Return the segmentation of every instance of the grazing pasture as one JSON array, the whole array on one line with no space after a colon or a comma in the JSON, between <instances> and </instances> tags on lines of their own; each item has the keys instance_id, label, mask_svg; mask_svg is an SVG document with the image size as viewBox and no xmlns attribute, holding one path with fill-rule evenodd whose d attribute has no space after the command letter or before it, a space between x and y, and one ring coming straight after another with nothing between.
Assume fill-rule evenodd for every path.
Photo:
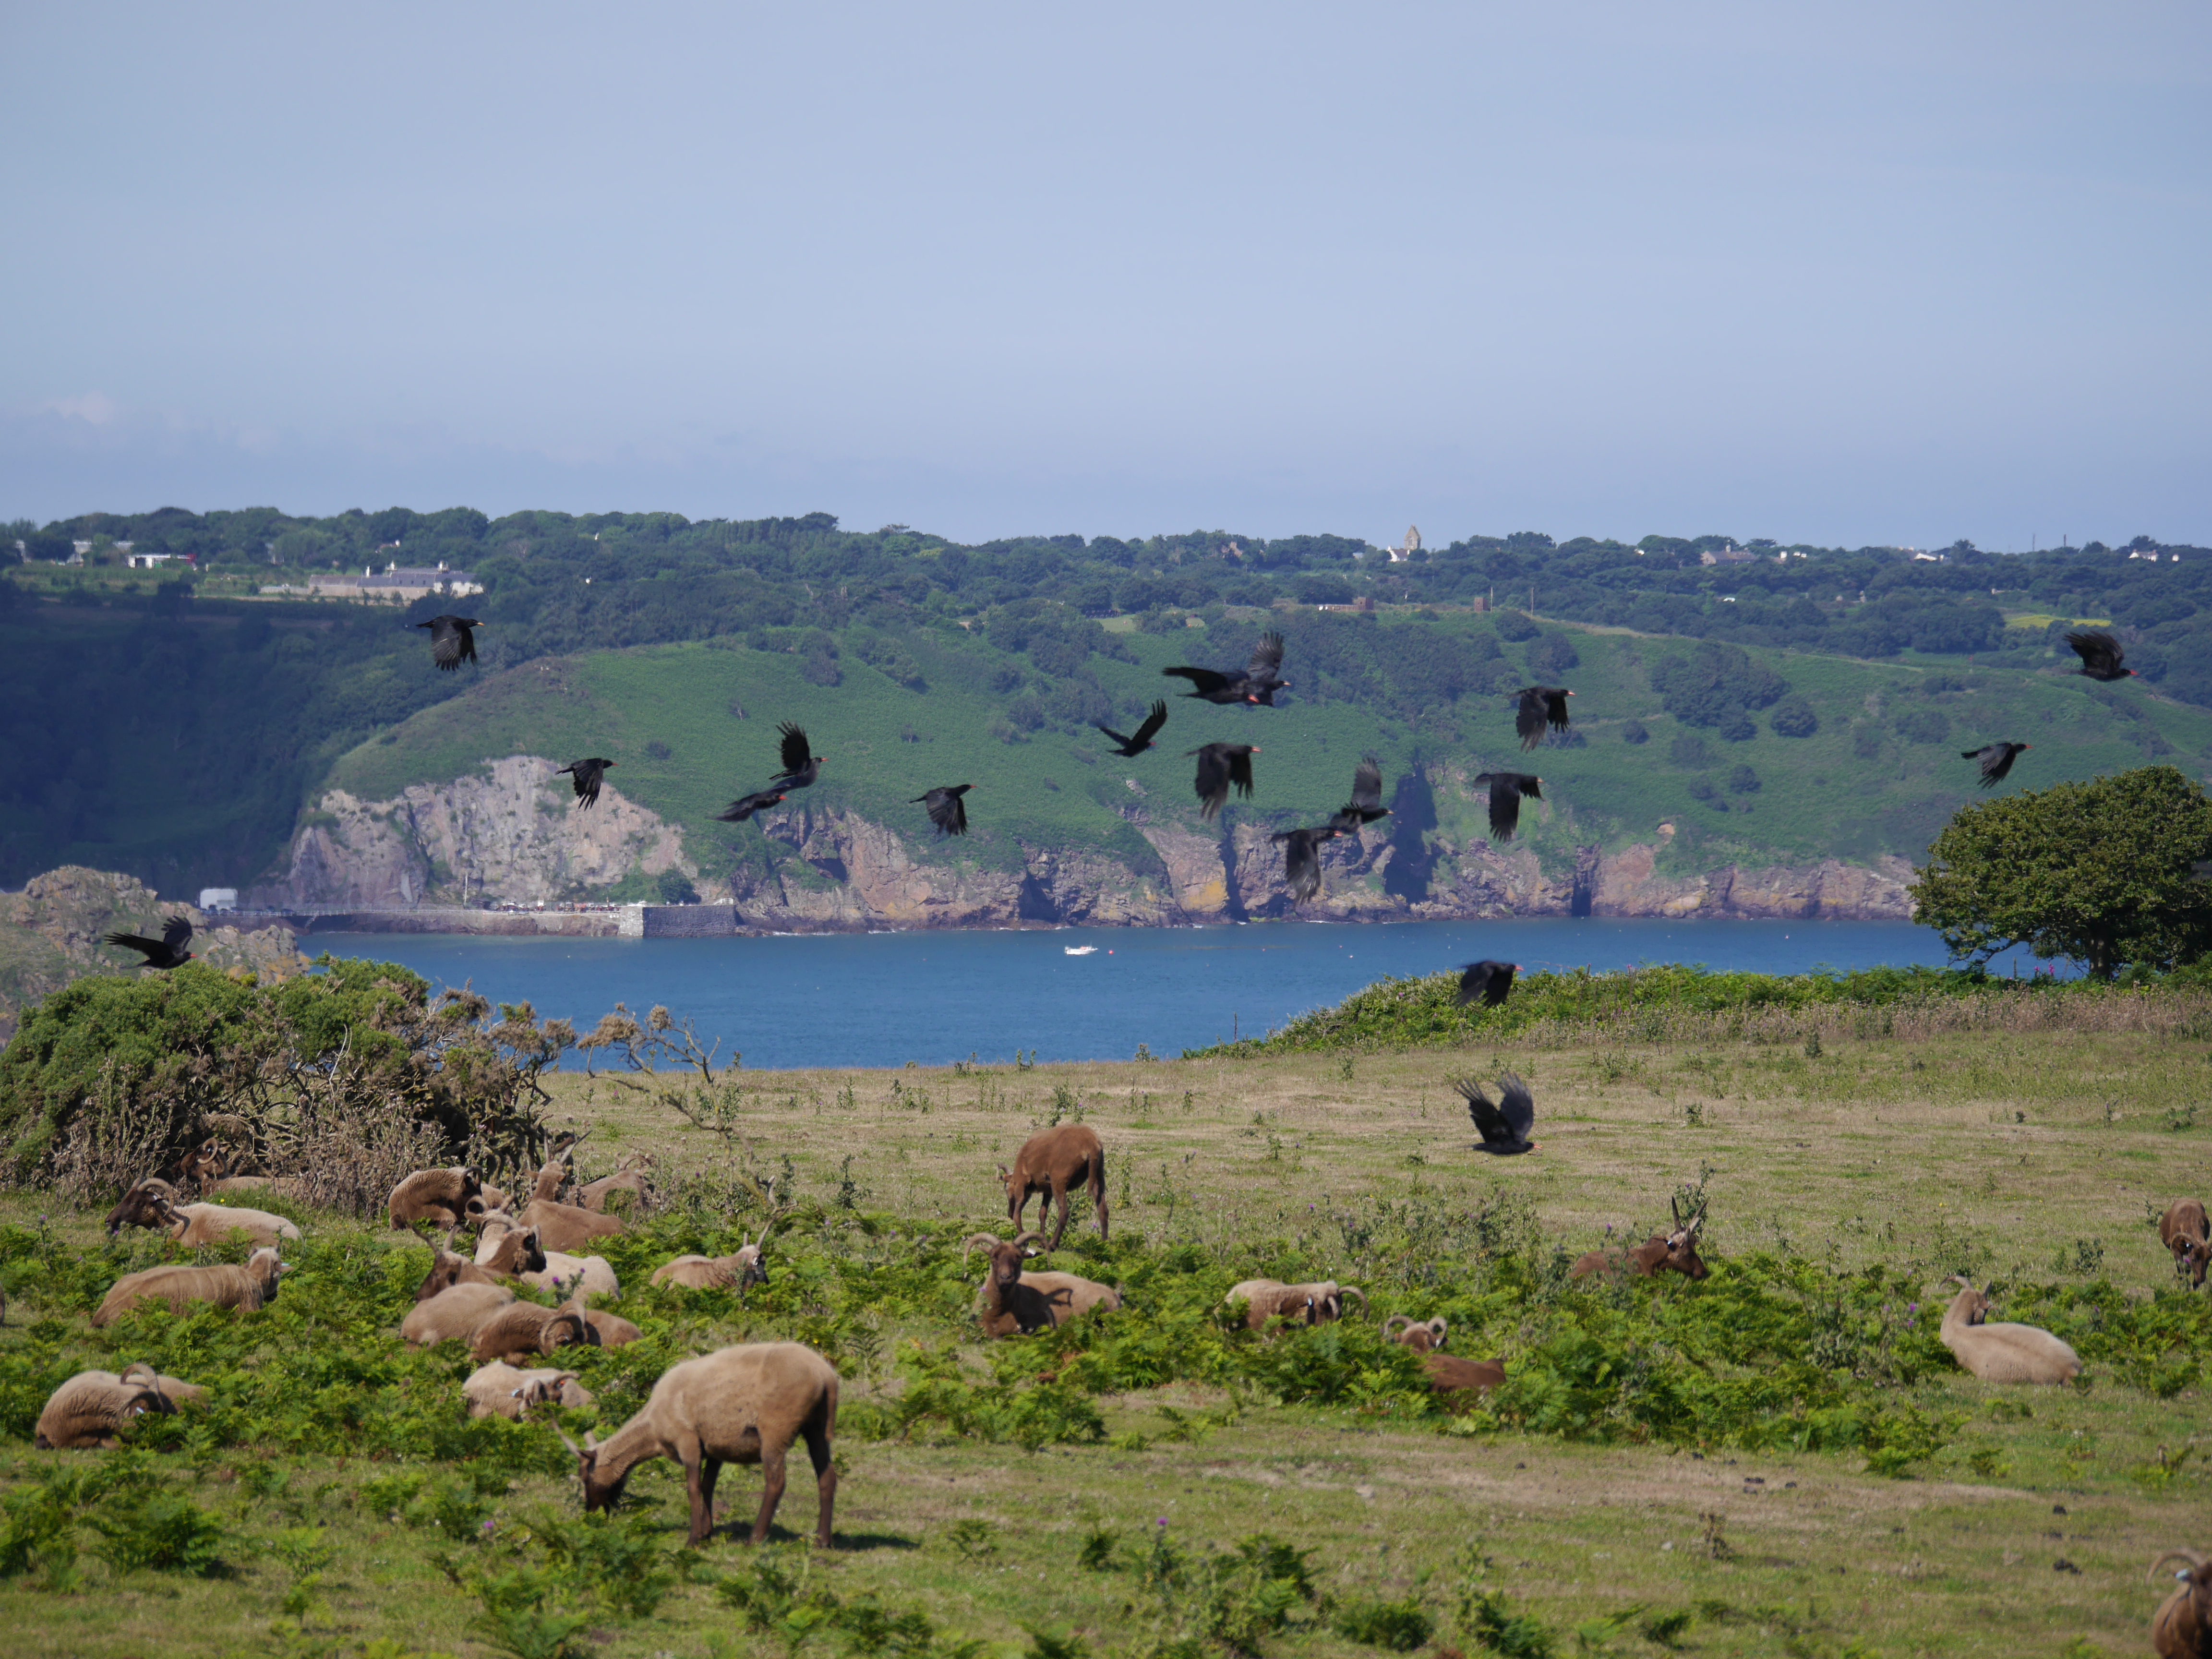
<instances>
[{"instance_id":1,"label":"grazing pasture","mask_svg":"<svg viewBox=\"0 0 2212 1659\"><path fill-rule=\"evenodd\" d=\"M1553 1022L1445 1046L1312 1046L1113 1065L552 1079L551 1127L586 1127L580 1182L649 1153L653 1192L611 1195L629 1231L601 1240L638 1341L558 1351L596 1406L470 1419L465 1344L410 1352L397 1335L432 1253L414 1234L269 1199L301 1227L277 1297L252 1312L137 1310L96 1331L87 1318L120 1274L164 1261L243 1261L243 1238L195 1252L33 1193L0 1200L0 1604L20 1654L888 1654L1368 1655L1395 1650L1827 1655L2139 1652L2172 1581L2143 1575L2168 1547L2205 1548L2204 1396L2212 1300L2180 1286L2157 1220L2212 1182L2212 1023L2195 993L2085 996L2065 1018L2025 1012L1694 1020L1650 1030ZM639 1466L619 1509L586 1517L561 1434L611 1433L673 1363L738 1341L803 1341L838 1369L836 1551L813 1553L814 1486L795 1474L765 1550L735 1542L759 1506L758 1470L725 1469L713 1538L690 1551L683 1469L666 1459ZM961 1247L979 1229L1010 1237L1000 1165L1040 1129L1080 1121L1105 1145L1114 1226L1102 1241L1081 1190L1063 1247L1035 1264L1121 1287L1121 1309L988 1342L971 1314L986 1259ZM65 1376L140 1362L211 1391L204 1405L132 1420L115 1452L33 1451L37 1413ZM2083 1379L2058 1388L1984 1383L1960 1370L1939 1338L1957 1273L1990 1294L1993 1318L2045 1326L2081 1355ZM1575 1256L1666 1231L1673 1203L1705 1205L1706 1279L1569 1281ZM1333 1324L1253 1334L1219 1304L1230 1284L1256 1276L1360 1286L1370 1305ZM1483 1158L1453 1077L1509 1070L1526 1079L1540 1114L1538 1152ZM1441 1404L1416 1352L1382 1336L1394 1315L1448 1321L1449 1357L1506 1362L1503 1388ZM765 1283L701 1290L651 1279L678 1255L727 1256L781 1210L761 1247Z\"/></svg>"}]
</instances>

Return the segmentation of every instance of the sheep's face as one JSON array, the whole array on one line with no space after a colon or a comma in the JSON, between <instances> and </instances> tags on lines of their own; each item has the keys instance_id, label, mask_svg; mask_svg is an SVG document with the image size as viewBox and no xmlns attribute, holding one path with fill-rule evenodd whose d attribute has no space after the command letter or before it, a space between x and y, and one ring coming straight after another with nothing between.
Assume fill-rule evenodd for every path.
<instances>
[{"instance_id":1,"label":"sheep's face","mask_svg":"<svg viewBox=\"0 0 2212 1659\"><path fill-rule=\"evenodd\" d=\"M766 1284L768 1278L760 1245L744 1245L730 1258L736 1287L741 1290L756 1284Z\"/></svg>"},{"instance_id":2,"label":"sheep's face","mask_svg":"<svg viewBox=\"0 0 2212 1659\"><path fill-rule=\"evenodd\" d=\"M1702 1280L1708 1277L1710 1270L1698 1252L1698 1240L1696 1229L1679 1229L1665 1236L1663 1242L1667 1252L1656 1270L1669 1270L1680 1273L1694 1280Z\"/></svg>"},{"instance_id":3,"label":"sheep's face","mask_svg":"<svg viewBox=\"0 0 2212 1659\"><path fill-rule=\"evenodd\" d=\"M548 1266L538 1229L532 1228L511 1236L517 1240L513 1248L517 1266L510 1271L524 1273L543 1273Z\"/></svg>"},{"instance_id":4,"label":"sheep's face","mask_svg":"<svg viewBox=\"0 0 2212 1659\"><path fill-rule=\"evenodd\" d=\"M448 1252L440 1252L430 1273L418 1286L415 1293L415 1299L419 1304L460 1281L461 1273L469 1264L465 1257Z\"/></svg>"},{"instance_id":5,"label":"sheep's face","mask_svg":"<svg viewBox=\"0 0 2212 1659\"><path fill-rule=\"evenodd\" d=\"M166 1225L171 1219L174 1192L169 1183L155 1177L140 1181L126 1192L106 1219L106 1232L112 1237L125 1224L150 1228Z\"/></svg>"},{"instance_id":6,"label":"sheep's face","mask_svg":"<svg viewBox=\"0 0 2212 1659\"><path fill-rule=\"evenodd\" d=\"M2212 1264L2212 1243L2185 1236L2175 1238L2172 1251L2177 1272L2187 1274L2192 1287L2202 1286L2207 1276L2208 1264Z\"/></svg>"},{"instance_id":7,"label":"sheep's face","mask_svg":"<svg viewBox=\"0 0 2212 1659\"><path fill-rule=\"evenodd\" d=\"M1019 1249L1009 1244L995 1248L991 1254L991 1276L993 1284L1002 1291L1012 1290L1019 1281L1024 1255Z\"/></svg>"},{"instance_id":8,"label":"sheep's face","mask_svg":"<svg viewBox=\"0 0 2212 1659\"><path fill-rule=\"evenodd\" d=\"M598 1468L599 1449L593 1437L587 1435L585 1446L577 1450L585 1511L588 1513L611 1509L623 1497L628 1473L602 1476Z\"/></svg>"}]
</instances>

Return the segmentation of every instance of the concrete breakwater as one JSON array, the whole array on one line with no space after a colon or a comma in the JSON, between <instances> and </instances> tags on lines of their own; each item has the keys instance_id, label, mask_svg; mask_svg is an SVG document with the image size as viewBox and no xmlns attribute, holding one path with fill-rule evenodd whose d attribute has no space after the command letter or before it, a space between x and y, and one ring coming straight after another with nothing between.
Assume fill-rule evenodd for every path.
<instances>
[{"instance_id":1,"label":"concrete breakwater","mask_svg":"<svg viewBox=\"0 0 2212 1659\"><path fill-rule=\"evenodd\" d=\"M280 926L301 936L339 933L463 935L491 937L693 938L734 935L745 928L734 905L653 905L511 910L443 907L240 912L225 919L243 932Z\"/></svg>"}]
</instances>

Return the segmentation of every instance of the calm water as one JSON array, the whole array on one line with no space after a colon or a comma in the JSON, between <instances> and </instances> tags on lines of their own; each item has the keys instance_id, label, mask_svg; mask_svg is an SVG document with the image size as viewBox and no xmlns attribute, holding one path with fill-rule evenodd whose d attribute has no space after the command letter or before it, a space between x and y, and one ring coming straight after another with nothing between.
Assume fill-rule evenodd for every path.
<instances>
[{"instance_id":1,"label":"calm water","mask_svg":"<svg viewBox=\"0 0 2212 1659\"><path fill-rule=\"evenodd\" d=\"M1520 962L1527 970L1688 961L1719 969L1778 972L1945 961L1936 934L1911 923L1534 920L1355 926L1289 923L1194 929L1079 929L658 940L460 938L449 936L320 935L302 943L340 955L401 962L438 986L469 981L495 1000L526 1000L586 1030L617 1000L638 1012L662 1003L756 1068L948 1063L970 1056L1006 1063L1018 1048L1048 1060L1129 1059L1141 1042L1158 1055L1267 1030L1385 976L1428 974L1483 957ZM1095 955L1068 957L1066 946L1094 945Z\"/></svg>"}]
</instances>

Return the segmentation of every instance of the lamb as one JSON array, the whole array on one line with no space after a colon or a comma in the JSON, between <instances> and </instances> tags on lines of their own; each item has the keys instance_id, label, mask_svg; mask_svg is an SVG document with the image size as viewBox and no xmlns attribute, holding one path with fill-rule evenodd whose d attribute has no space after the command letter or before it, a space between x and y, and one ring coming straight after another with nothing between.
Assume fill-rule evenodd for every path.
<instances>
[{"instance_id":1,"label":"lamb","mask_svg":"<svg viewBox=\"0 0 2212 1659\"><path fill-rule=\"evenodd\" d=\"M2209 1221L2204 1206L2196 1200L2180 1200L2169 1206L2159 1221L2160 1241L2172 1255L2177 1274L2186 1274L2192 1288L2203 1285L2207 1274L2208 1262L2212 1262L2212 1221Z\"/></svg>"},{"instance_id":2,"label":"lamb","mask_svg":"<svg viewBox=\"0 0 2212 1659\"><path fill-rule=\"evenodd\" d=\"M1082 1124L1064 1124L1035 1134L1019 1148L1012 1171L1000 1164L998 1172L1007 1193L1007 1218L1018 1230L1030 1196L1042 1194L1039 1220L1040 1230L1048 1224L1054 1199L1060 1205L1059 1222L1048 1249L1057 1249L1069 1218L1071 1192L1079 1185L1086 1185L1096 1212L1102 1241L1108 1237L1109 1218L1103 1149L1097 1132Z\"/></svg>"},{"instance_id":3,"label":"lamb","mask_svg":"<svg viewBox=\"0 0 2212 1659\"><path fill-rule=\"evenodd\" d=\"M1432 1391L1441 1395L1464 1391L1484 1393L1500 1386L1505 1378L1502 1358L1474 1363L1437 1352L1424 1354L1420 1362Z\"/></svg>"},{"instance_id":4,"label":"lamb","mask_svg":"<svg viewBox=\"0 0 2212 1659\"><path fill-rule=\"evenodd\" d=\"M582 1309L573 1300L552 1310L538 1304L514 1301L499 1308L476 1327L470 1338L471 1354L480 1363L496 1358L508 1359L550 1353L565 1346L591 1346L592 1334Z\"/></svg>"},{"instance_id":5,"label":"lamb","mask_svg":"<svg viewBox=\"0 0 2212 1659\"><path fill-rule=\"evenodd\" d=\"M515 1300L514 1292L501 1285L457 1283L420 1303L405 1316L401 1328L402 1338L410 1344L427 1346L450 1340L470 1340L483 1322Z\"/></svg>"},{"instance_id":6,"label":"lamb","mask_svg":"<svg viewBox=\"0 0 2212 1659\"><path fill-rule=\"evenodd\" d=\"M597 1238L623 1236L628 1231L621 1218L553 1201L534 1199L519 1212L521 1224L537 1229L547 1250L573 1251Z\"/></svg>"},{"instance_id":7,"label":"lamb","mask_svg":"<svg viewBox=\"0 0 2212 1659\"><path fill-rule=\"evenodd\" d=\"M580 1187L574 1201L581 1207L597 1212L605 1212L611 1195L620 1191L632 1194L637 1205L650 1205L653 1195L649 1176L653 1162L647 1155L638 1154L626 1159L616 1172Z\"/></svg>"},{"instance_id":8,"label":"lamb","mask_svg":"<svg viewBox=\"0 0 2212 1659\"><path fill-rule=\"evenodd\" d=\"M594 1403L593 1396L580 1386L574 1372L554 1369L520 1370L501 1360L479 1367L462 1385L472 1419L495 1415L519 1420L532 1405L551 1403L572 1409L586 1408Z\"/></svg>"},{"instance_id":9,"label":"lamb","mask_svg":"<svg viewBox=\"0 0 2212 1659\"><path fill-rule=\"evenodd\" d=\"M425 1220L437 1225L459 1228L470 1218L471 1200L482 1200L485 1191L477 1177L465 1167L457 1167L417 1171L403 1179L391 1194L388 1204L391 1226L395 1230L407 1230Z\"/></svg>"},{"instance_id":10,"label":"lamb","mask_svg":"<svg viewBox=\"0 0 2212 1659\"><path fill-rule=\"evenodd\" d=\"M207 1266L164 1265L145 1269L118 1279L90 1318L94 1328L104 1327L143 1302L161 1302L181 1316L195 1301L252 1312L275 1300L284 1267L274 1249L258 1249L243 1266L225 1264Z\"/></svg>"},{"instance_id":11,"label":"lamb","mask_svg":"<svg viewBox=\"0 0 2212 1659\"><path fill-rule=\"evenodd\" d=\"M1118 1310L1121 1300L1115 1289L1075 1275L1054 1273L1027 1273L1022 1269L1024 1261L1039 1253L1024 1248L1043 1235L1030 1231L1006 1243L984 1232L972 1235L964 1242L963 1257L979 1246L990 1253L991 1267L982 1288L984 1302L981 1317L985 1335L994 1337L1031 1333L1062 1323L1088 1310Z\"/></svg>"},{"instance_id":12,"label":"lamb","mask_svg":"<svg viewBox=\"0 0 2212 1659\"><path fill-rule=\"evenodd\" d=\"M1693 1280L1704 1280L1711 1272L1698 1252L1698 1234L1705 1219L1705 1206L1702 1202L1686 1221L1680 1212L1679 1200L1669 1199L1676 1226L1667 1235L1653 1235L1641 1244L1626 1249L1615 1247L1589 1252L1578 1259L1569 1271L1570 1280L1579 1280L1592 1275L1650 1277L1664 1272L1677 1272Z\"/></svg>"},{"instance_id":13,"label":"lamb","mask_svg":"<svg viewBox=\"0 0 2212 1659\"><path fill-rule=\"evenodd\" d=\"M2179 1583L2154 1614L2150 1630L2153 1648L2159 1659L2212 1659L2212 1565L2204 1555L2191 1550L2176 1549L2166 1552L2149 1568L2149 1576L2156 1577L2167 1562L2179 1559L2185 1564L2185 1570L2174 1575Z\"/></svg>"},{"instance_id":14,"label":"lamb","mask_svg":"<svg viewBox=\"0 0 2212 1659\"><path fill-rule=\"evenodd\" d=\"M701 1545L712 1531L714 1492L722 1463L760 1463L764 1475L763 1498L750 1541L763 1543L786 1487L786 1456L795 1439L804 1437L817 1477L818 1500L817 1547L830 1548L836 1475L831 1455L840 1382L835 1370L819 1354L795 1342L736 1346L672 1366L657 1382L645 1407L603 1443L588 1435L582 1448L563 1439L578 1457L586 1512L606 1509L619 1499L630 1471L640 1462L659 1456L676 1457L684 1467L690 1516L689 1544Z\"/></svg>"},{"instance_id":15,"label":"lamb","mask_svg":"<svg viewBox=\"0 0 2212 1659\"><path fill-rule=\"evenodd\" d=\"M102 1370L82 1371L69 1379L52 1393L36 1422L33 1443L38 1449L114 1449L117 1445L116 1433L125 1423L144 1413L174 1414L175 1407L155 1384L146 1380L146 1367L134 1367L125 1376Z\"/></svg>"},{"instance_id":16,"label":"lamb","mask_svg":"<svg viewBox=\"0 0 2212 1659\"><path fill-rule=\"evenodd\" d=\"M2008 1322L1985 1323L1989 1298L1962 1278L1955 1279L1963 1287L1946 1311L1940 1327L1940 1338L1961 1366L1985 1382L2057 1384L2070 1382L2082 1369L2078 1355L2066 1342L2039 1328Z\"/></svg>"},{"instance_id":17,"label":"lamb","mask_svg":"<svg viewBox=\"0 0 2212 1659\"><path fill-rule=\"evenodd\" d=\"M1271 1319L1310 1324L1334 1322L1342 1316L1344 1297L1358 1297L1364 1310L1367 1302L1363 1291L1355 1286L1339 1286L1335 1281L1320 1281L1289 1285L1272 1279L1253 1279L1233 1285L1224 1298L1224 1307L1243 1302L1248 1328L1264 1331Z\"/></svg>"},{"instance_id":18,"label":"lamb","mask_svg":"<svg viewBox=\"0 0 2212 1659\"><path fill-rule=\"evenodd\" d=\"M1439 1316L1425 1322L1413 1321L1408 1316L1398 1315L1386 1321L1382 1330L1386 1338L1424 1355L1444 1346L1448 1331L1447 1321ZM1394 1334L1392 1326L1403 1327Z\"/></svg>"}]
</instances>

